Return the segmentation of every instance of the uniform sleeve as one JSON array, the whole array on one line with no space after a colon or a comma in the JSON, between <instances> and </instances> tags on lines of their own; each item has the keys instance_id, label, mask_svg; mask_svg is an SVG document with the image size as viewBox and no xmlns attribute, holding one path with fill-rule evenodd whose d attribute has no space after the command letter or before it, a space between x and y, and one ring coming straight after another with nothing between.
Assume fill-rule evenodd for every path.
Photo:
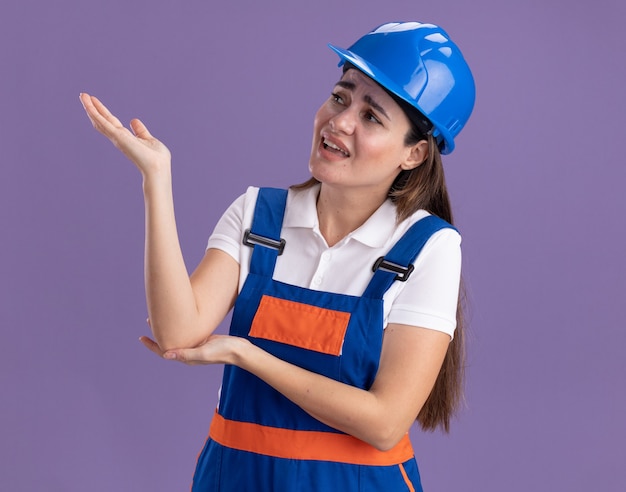
<instances>
[{"instance_id":1,"label":"uniform sleeve","mask_svg":"<svg viewBox=\"0 0 626 492\"><path fill-rule=\"evenodd\" d=\"M258 188L250 187L247 192L236 199L228 208L224 213L216 225L213 232L208 240L207 249L211 248L220 249L228 254L241 264L242 258L242 247L243 231L250 226L258 192Z\"/></svg>"},{"instance_id":2,"label":"uniform sleeve","mask_svg":"<svg viewBox=\"0 0 626 492\"><path fill-rule=\"evenodd\" d=\"M396 323L432 329L444 332L453 337L456 326L456 317L461 271L461 237L454 229L444 229L436 233L429 239L415 262L415 270L392 302L391 309L387 318L388 323Z\"/></svg>"}]
</instances>

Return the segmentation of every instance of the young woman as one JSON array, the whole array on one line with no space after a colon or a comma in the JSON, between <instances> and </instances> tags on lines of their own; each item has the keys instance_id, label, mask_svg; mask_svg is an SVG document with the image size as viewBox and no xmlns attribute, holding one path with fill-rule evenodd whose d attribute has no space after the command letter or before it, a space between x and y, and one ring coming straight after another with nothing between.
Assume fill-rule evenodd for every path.
<instances>
[{"instance_id":1,"label":"young woman","mask_svg":"<svg viewBox=\"0 0 626 492\"><path fill-rule=\"evenodd\" d=\"M188 278L177 237L171 189L170 152L136 119L128 130L94 97L81 93L82 103L94 126L115 144L142 171L146 213L146 289L149 318L154 340L142 337L143 344L162 357L190 364L225 364L221 396L204 449L199 457L191 491L375 491L422 490L408 432L416 417L424 429L447 428L461 392L462 333L457 310L460 273L460 235L454 230L440 156L454 150L454 138L468 120L474 104L474 80L458 48L442 29L429 23L387 23L361 38L347 50L331 46L345 67L330 96L316 113L309 167L312 179L288 190L250 188L226 210L210 239L205 257ZM234 306L233 319L228 336L212 335L215 328Z\"/></svg>"}]
</instances>

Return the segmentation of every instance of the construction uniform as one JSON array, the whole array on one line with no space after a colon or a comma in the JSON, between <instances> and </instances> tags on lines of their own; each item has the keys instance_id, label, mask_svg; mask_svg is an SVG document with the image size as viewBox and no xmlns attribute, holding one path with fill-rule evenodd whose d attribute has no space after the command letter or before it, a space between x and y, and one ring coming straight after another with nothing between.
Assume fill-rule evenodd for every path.
<instances>
[{"instance_id":1,"label":"construction uniform","mask_svg":"<svg viewBox=\"0 0 626 492\"><path fill-rule=\"evenodd\" d=\"M259 191L251 228L247 230L243 242L253 249L249 272L235 304L230 330L231 335L245 338L269 353L289 363L358 388L369 390L377 373L383 338L383 296L394 282L405 281L411 273L412 265L426 242L436 231L453 226L434 216L426 216L411 226L398 242L373 265L374 272L365 291L359 296L314 290L284 283L273 279L275 265L287 244L280 238L288 191L266 188ZM220 401L212 422L207 441L199 456L191 492L221 491L316 492L334 490L349 491L421 491L420 477L408 433L393 449L383 452L360 440L330 427L317 420L254 375L235 366L227 365L224 370Z\"/></svg>"}]
</instances>

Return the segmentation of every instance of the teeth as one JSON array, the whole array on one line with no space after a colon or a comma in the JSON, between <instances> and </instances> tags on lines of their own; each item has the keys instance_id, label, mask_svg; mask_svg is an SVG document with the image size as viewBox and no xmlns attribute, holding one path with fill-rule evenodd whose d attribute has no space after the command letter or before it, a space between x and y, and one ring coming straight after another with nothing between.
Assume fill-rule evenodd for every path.
<instances>
[{"instance_id":1,"label":"teeth","mask_svg":"<svg viewBox=\"0 0 626 492\"><path fill-rule=\"evenodd\" d=\"M348 156L348 152L347 152L331 142L325 139L323 139L323 144L327 147L329 147L342 153L347 156Z\"/></svg>"}]
</instances>

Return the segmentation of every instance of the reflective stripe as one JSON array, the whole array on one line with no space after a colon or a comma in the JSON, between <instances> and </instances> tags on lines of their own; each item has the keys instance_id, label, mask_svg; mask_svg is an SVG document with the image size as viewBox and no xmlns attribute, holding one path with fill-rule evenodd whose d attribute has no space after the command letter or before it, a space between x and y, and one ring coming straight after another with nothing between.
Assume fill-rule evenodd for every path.
<instances>
[{"instance_id":1,"label":"reflective stripe","mask_svg":"<svg viewBox=\"0 0 626 492\"><path fill-rule=\"evenodd\" d=\"M340 356L345 335L350 319L350 313L333 310L284 299L263 294L249 333L251 337L261 338L335 356Z\"/></svg>"},{"instance_id":2,"label":"reflective stripe","mask_svg":"<svg viewBox=\"0 0 626 492\"><path fill-rule=\"evenodd\" d=\"M209 437L224 446L249 452L281 458L337 462L362 465L384 466L401 464L413 458L413 450L408 434L391 450L383 452L364 442L349 435L315 431L302 431L264 426L257 424L228 420L216 413L211 424ZM406 474L402 468L406 480Z\"/></svg>"},{"instance_id":3,"label":"reflective stripe","mask_svg":"<svg viewBox=\"0 0 626 492\"><path fill-rule=\"evenodd\" d=\"M399 467L403 478L410 492L415 492L415 489L412 484L404 467L403 464L400 464Z\"/></svg>"}]
</instances>

